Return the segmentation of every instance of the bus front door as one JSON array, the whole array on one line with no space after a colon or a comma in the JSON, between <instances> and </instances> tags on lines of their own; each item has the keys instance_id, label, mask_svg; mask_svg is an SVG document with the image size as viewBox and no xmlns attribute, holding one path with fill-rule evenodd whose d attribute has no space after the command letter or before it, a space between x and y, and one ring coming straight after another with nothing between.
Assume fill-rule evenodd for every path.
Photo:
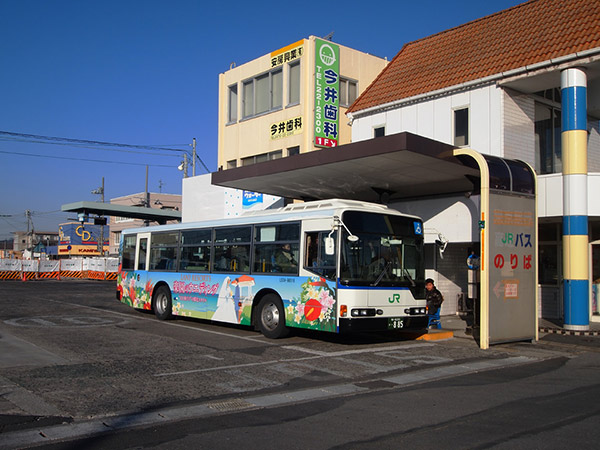
<instances>
[{"instance_id":1,"label":"bus front door","mask_svg":"<svg viewBox=\"0 0 600 450\"><path fill-rule=\"evenodd\" d=\"M137 236L136 246L135 263L135 269L138 275L138 281L146 282L146 273L148 269L149 263L149 256L150 233L139 233Z\"/></svg>"}]
</instances>

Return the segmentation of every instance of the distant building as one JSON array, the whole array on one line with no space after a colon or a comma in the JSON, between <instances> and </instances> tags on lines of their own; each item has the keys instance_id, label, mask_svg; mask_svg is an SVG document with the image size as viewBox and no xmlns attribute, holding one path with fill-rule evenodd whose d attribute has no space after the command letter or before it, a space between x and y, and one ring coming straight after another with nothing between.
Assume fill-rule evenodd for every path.
<instances>
[{"instance_id":1,"label":"distant building","mask_svg":"<svg viewBox=\"0 0 600 450\"><path fill-rule=\"evenodd\" d=\"M157 209L172 209L180 211L182 206L182 196L177 194L155 193L148 193L148 202L144 192L138 193L111 199L109 203L118 205L146 207ZM109 238L109 255L118 255L121 235L122 230L150 225L156 225L156 222L149 222L147 225L144 220L125 217L110 217L109 226L109 232L107 231ZM167 223L176 223L174 221Z\"/></svg>"},{"instance_id":2,"label":"distant building","mask_svg":"<svg viewBox=\"0 0 600 450\"><path fill-rule=\"evenodd\" d=\"M13 254L13 239L7 239L0 241L0 258L11 258Z\"/></svg>"},{"instance_id":3,"label":"distant building","mask_svg":"<svg viewBox=\"0 0 600 450\"><path fill-rule=\"evenodd\" d=\"M23 253L30 259L32 249L35 255L42 253L46 255L56 255L57 246L59 241L59 231L33 231L29 232L25 231L13 232L13 254L17 257L23 257Z\"/></svg>"}]
</instances>

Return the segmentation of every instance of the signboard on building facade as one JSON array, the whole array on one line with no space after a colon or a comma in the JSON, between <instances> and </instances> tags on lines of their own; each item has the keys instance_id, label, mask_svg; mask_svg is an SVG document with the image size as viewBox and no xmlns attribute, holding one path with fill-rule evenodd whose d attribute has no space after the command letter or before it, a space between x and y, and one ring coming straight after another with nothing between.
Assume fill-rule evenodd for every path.
<instances>
[{"instance_id":1,"label":"signboard on building facade","mask_svg":"<svg viewBox=\"0 0 600 450\"><path fill-rule=\"evenodd\" d=\"M329 41L325 41L320 39L315 39L315 117L314 124L315 146L320 147L335 147L338 145L339 125L339 86L340 82L339 78L339 46Z\"/></svg>"},{"instance_id":2,"label":"signboard on building facade","mask_svg":"<svg viewBox=\"0 0 600 450\"><path fill-rule=\"evenodd\" d=\"M256 205L259 205L263 203L263 194L244 190L242 194L242 209L249 209Z\"/></svg>"},{"instance_id":3,"label":"signboard on building facade","mask_svg":"<svg viewBox=\"0 0 600 450\"><path fill-rule=\"evenodd\" d=\"M535 325L536 271L536 244L535 197L490 193L490 215L486 227L489 234L489 292L490 342L500 342L517 338L534 339L536 335Z\"/></svg>"},{"instance_id":4,"label":"signboard on building facade","mask_svg":"<svg viewBox=\"0 0 600 450\"><path fill-rule=\"evenodd\" d=\"M59 225L59 236L58 255L100 255L99 246L100 237L102 233L101 226L88 223L67 223ZM106 253L109 249L108 230L108 226L104 230L104 249Z\"/></svg>"},{"instance_id":5,"label":"signboard on building facade","mask_svg":"<svg viewBox=\"0 0 600 450\"><path fill-rule=\"evenodd\" d=\"M276 51L272 52L270 56L271 58L271 69L282 65L285 63L291 62L298 59L303 55L304 47L304 39L296 42Z\"/></svg>"},{"instance_id":6,"label":"signboard on building facade","mask_svg":"<svg viewBox=\"0 0 600 450\"><path fill-rule=\"evenodd\" d=\"M273 123L270 127L270 134L271 140L274 140L291 136L301 134L303 130L303 126L302 116L297 117Z\"/></svg>"}]
</instances>

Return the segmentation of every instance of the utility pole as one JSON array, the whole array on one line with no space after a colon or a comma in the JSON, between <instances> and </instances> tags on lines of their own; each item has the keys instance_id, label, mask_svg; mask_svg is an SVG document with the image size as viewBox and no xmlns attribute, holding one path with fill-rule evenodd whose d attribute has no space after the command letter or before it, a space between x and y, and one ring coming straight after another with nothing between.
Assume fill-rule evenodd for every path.
<instances>
[{"instance_id":1,"label":"utility pole","mask_svg":"<svg viewBox=\"0 0 600 450\"><path fill-rule=\"evenodd\" d=\"M193 138L192 151L192 160L193 158L192 167L192 176L196 177L196 138Z\"/></svg>"},{"instance_id":2,"label":"utility pole","mask_svg":"<svg viewBox=\"0 0 600 450\"><path fill-rule=\"evenodd\" d=\"M102 258L104 255L104 226L102 223L101 227L100 240L100 252ZM101 201L104 205L104 193L105 191L104 186L105 188L104 181L105 181L104 177L102 177L101 196ZM104 219L104 216L102 216L102 219Z\"/></svg>"},{"instance_id":3,"label":"utility pole","mask_svg":"<svg viewBox=\"0 0 600 450\"><path fill-rule=\"evenodd\" d=\"M100 237L99 242L97 247L99 252L101 256L104 256L104 227L103 223L104 219L104 216L100 216L101 221L102 221L100 233ZM96 189L91 192L93 194L97 194L101 195L101 202L104 203L104 177L102 177L102 186Z\"/></svg>"},{"instance_id":4,"label":"utility pole","mask_svg":"<svg viewBox=\"0 0 600 450\"><path fill-rule=\"evenodd\" d=\"M145 190L145 207L150 208L150 195L148 189L148 165L146 165L146 171ZM147 218L144 222L145 226L149 226L150 222Z\"/></svg>"},{"instance_id":5,"label":"utility pole","mask_svg":"<svg viewBox=\"0 0 600 450\"><path fill-rule=\"evenodd\" d=\"M31 259L33 259L34 247L34 238L35 234L31 210L27 210L26 209L25 214L27 218L27 235L29 239L29 243L28 247L32 248L31 249Z\"/></svg>"}]
</instances>

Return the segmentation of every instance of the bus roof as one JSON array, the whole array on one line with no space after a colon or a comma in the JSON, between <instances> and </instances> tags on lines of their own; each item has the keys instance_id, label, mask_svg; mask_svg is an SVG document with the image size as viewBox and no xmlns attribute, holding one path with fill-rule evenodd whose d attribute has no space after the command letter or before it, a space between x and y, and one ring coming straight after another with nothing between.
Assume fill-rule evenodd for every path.
<instances>
[{"instance_id":1,"label":"bus roof","mask_svg":"<svg viewBox=\"0 0 600 450\"><path fill-rule=\"evenodd\" d=\"M248 212L233 218L225 218L203 221L191 222L126 229L122 231L123 234L179 230L240 225L265 223L300 220L308 218L325 218L341 215L344 211L351 210L396 215L422 220L419 217L402 213L385 205L353 200L339 199L330 199L299 203L293 203L281 208Z\"/></svg>"}]
</instances>

